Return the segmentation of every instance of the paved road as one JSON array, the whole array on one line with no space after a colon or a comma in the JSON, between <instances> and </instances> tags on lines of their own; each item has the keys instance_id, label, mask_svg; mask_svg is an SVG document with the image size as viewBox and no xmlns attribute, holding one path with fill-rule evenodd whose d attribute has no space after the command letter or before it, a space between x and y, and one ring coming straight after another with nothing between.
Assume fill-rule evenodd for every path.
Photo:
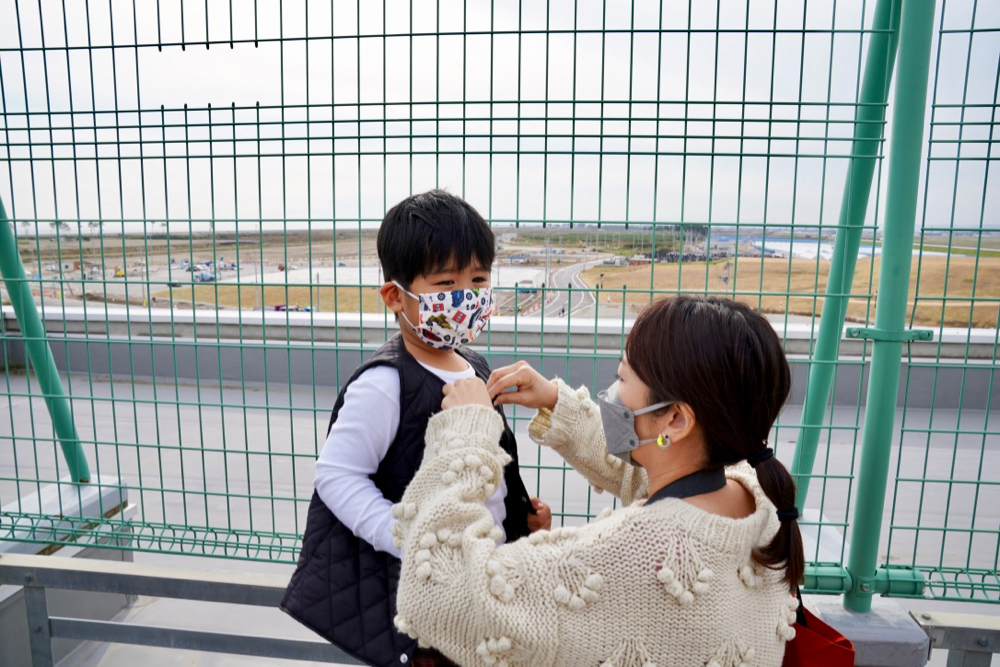
<instances>
[{"instance_id":1,"label":"paved road","mask_svg":"<svg viewBox=\"0 0 1000 667\"><path fill-rule=\"evenodd\" d=\"M582 290L572 292L572 304L568 303L571 297L569 292L560 292L548 307L549 313L558 313L564 308L569 312L574 312L580 309L596 304L596 297L588 288L589 286L579 277L583 271L601 263L600 259L570 266L553 272L552 279L554 287L568 287L572 286L574 290Z\"/></svg>"},{"instance_id":2,"label":"paved road","mask_svg":"<svg viewBox=\"0 0 1000 667\"><path fill-rule=\"evenodd\" d=\"M568 313L562 312L564 308L571 312L575 312L584 308L593 307L596 303L596 298L590 290L588 285L580 278L580 274L587 269L600 264L602 260L593 260L586 262L575 264L558 269L551 273L552 278L550 287L561 288L573 287L572 299L573 305L569 306L570 295L568 291L556 293L552 301L545 305L544 310L546 317L563 317ZM541 317L542 313L541 309L529 315L535 317Z\"/></svg>"}]
</instances>

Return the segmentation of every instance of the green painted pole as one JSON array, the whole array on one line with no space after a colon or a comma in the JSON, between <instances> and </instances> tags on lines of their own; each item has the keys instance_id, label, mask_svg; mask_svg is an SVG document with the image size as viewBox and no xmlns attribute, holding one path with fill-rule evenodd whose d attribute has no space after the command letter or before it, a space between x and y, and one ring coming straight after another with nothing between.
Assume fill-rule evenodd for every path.
<instances>
[{"instance_id":1,"label":"green painted pole","mask_svg":"<svg viewBox=\"0 0 1000 667\"><path fill-rule=\"evenodd\" d=\"M895 415L902 351L901 339L905 324L911 268L923 138L931 43L935 4L934 0L903 0L900 30L899 58L889 151L886 208L872 356L859 471L856 487L851 544L847 567L854 584L845 596L844 606L858 612L869 612L873 593Z\"/></svg>"},{"instance_id":2,"label":"green painted pole","mask_svg":"<svg viewBox=\"0 0 1000 667\"><path fill-rule=\"evenodd\" d=\"M23 336L29 360L35 371L53 425L53 429L59 441L73 482L88 483L90 479L89 468L79 439L70 405L64 392L51 349L46 341L46 334L30 291L26 275L2 201L0 201L0 272L5 282L8 294Z\"/></svg>"},{"instance_id":3,"label":"green painted pole","mask_svg":"<svg viewBox=\"0 0 1000 667\"><path fill-rule=\"evenodd\" d=\"M885 110L895 57L899 22L899 0L879 0L875 10L869 48L855 118L854 136L834 247L817 338L808 377L799 433L791 470L797 485L797 507L804 507L833 380L846 313L878 154L884 134Z\"/></svg>"}]
</instances>

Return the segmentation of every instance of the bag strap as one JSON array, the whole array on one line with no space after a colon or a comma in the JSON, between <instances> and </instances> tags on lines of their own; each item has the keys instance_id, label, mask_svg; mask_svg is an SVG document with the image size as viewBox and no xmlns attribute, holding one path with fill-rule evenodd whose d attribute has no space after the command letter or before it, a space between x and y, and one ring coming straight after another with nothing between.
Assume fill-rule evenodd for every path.
<instances>
[{"instance_id":1,"label":"bag strap","mask_svg":"<svg viewBox=\"0 0 1000 667\"><path fill-rule=\"evenodd\" d=\"M803 627L807 627L805 612L800 588L797 584L796 589L796 596L798 600L798 606L796 612L796 623Z\"/></svg>"}]
</instances>

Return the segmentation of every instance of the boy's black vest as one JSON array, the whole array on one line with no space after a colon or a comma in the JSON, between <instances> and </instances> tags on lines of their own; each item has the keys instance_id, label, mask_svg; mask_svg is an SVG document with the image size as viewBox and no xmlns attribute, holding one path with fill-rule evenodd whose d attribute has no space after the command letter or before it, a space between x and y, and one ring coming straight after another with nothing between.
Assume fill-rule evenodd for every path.
<instances>
[{"instance_id":1,"label":"boy's black vest","mask_svg":"<svg viewBox=\"0 0 1000 667\"><path fill-rule=\"evenodd\" d=\"M400 665L408 663L416 646L415 640L398 632L393 623L396 612L396 592L400 571L400 560L376 549L356 536L336 518L314 491L309 509L300 558L280 607L295 619L357 658L374 665ZM441 409L443 381L420 365L408 352L398 333L356 370L337 398L330 420L331 428L343 404L346 388L367 369L381 365L396 367L400 378L400 415L398 431L384 458L371 478L384 497L395 503L400 501L406 487L416 473L423 456L425 431L429 418ZM505 529L508 542L528 534L527 521L530 503L519 473L515 439L504 419L505 427L500 445L513 459L504 472L507 489ZM459 351L483 380L489 377L489 367L480 355L465 349ZM381 419L379 414L371 414L371 420Z\"/></svg>"}]
</instances>

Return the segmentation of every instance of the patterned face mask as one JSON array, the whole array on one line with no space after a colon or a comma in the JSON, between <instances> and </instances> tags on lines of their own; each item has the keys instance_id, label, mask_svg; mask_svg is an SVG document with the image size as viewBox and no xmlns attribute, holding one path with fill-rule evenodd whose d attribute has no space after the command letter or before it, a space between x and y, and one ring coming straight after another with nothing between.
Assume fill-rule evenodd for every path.
<instances>
[{"instance_id":1,"label":"patterned face mask","mask_svg":"<svg viewBox=\"0 0 1000 667\"><path fill-rule=\"evenodd\" d=\"M494 312L493 294L490 288L457 290L425 293L414 295L397 282L393 281L400 290L418 301L419 321L415 324L401 311L403 317L421 341L436 349L454 349L469 343L484 330L489 319Z\"/></svg>"}]
</instances>

